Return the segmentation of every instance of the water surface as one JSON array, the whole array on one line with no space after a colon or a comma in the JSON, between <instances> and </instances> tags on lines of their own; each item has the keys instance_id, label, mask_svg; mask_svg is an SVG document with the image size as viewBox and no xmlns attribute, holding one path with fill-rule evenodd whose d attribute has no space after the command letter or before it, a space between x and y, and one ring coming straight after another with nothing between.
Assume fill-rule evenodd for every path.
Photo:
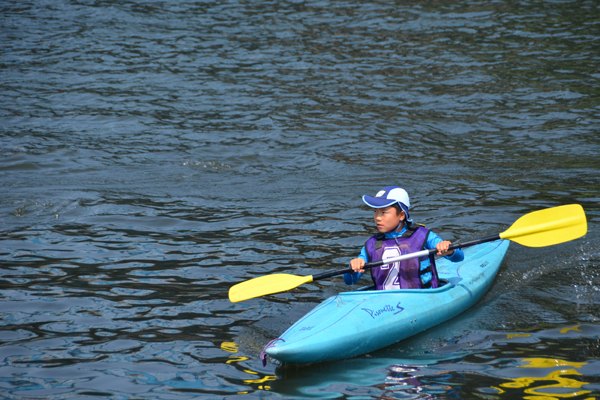
<instances>
[{"instance_id":1,"label":"water surface","mask_svg":"<svg viewBox=\"0 0 600 400\"><path fill-rule=\"evenodd\" d=\"M397 2L393 1L212 1L8 0L1 4L0 106L0 387L5 397L16 399L49 398L173 399L194 398L407 398L600 398L600 288L598 232L600 220L600 69L600 9L594 1ZM226 296L231 285L273 272L307 275L344 267L373 231L372 216L359 199L392 183L410 191L413 217L448 240L466 240L501 232L522 215L543 208L579 202L585 208L589 225L586 237L556 246L535 249L513 244L490 291L472 310L423 334L380 351L348 360L288 369L271 362L263 367L258 356L264 345L327 297L349 288L338 278L305 285L292 291L234 304Z\"/></svg>"}]
</instances>

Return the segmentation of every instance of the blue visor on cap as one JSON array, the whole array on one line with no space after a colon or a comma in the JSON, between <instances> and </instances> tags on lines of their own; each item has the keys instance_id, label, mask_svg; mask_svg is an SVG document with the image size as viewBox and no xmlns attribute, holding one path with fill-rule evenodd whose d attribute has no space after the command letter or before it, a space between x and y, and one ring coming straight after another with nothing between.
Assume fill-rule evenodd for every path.
<instances>
[{"instance_id":1,"label":"blue visor on cap","mask_svg":"<svg viewBox=\"0 0 600 400\"><path fill-rule=\"evenodd\" d=\"M394 204L399 203L398 200L393 199L389 199L382 197L374 197L366 195L365 194L362 198L364 203L373 208L382 208L390 206Z\"/></svg>"}]
</instances>

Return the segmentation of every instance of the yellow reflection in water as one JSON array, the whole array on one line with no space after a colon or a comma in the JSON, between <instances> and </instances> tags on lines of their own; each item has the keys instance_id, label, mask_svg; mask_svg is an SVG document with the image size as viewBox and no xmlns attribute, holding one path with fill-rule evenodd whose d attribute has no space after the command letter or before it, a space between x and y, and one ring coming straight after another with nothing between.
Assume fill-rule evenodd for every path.
<instances>
[{"instance_id":1,"label":"yellow reflection in water","mask_svg":"<svg viewBox=\"0 0 600 400\"><path fill-rule=\"evenodd\" d=\"M238 346L236 343L232 342L223 342L221 345L221 349L228 352L233 353L237 353L238 351ZM244 361L249 359L248 357L238 356L240 357L231 356L227 357L230 358L226 362L227 364Z\"/></svg>"},{"instance_id":2,"label":"yellow reflection in water","mask_svg":"<svg viewBox=\"0 0 600 400\"><path fill-rule=\"evenodd\" d=\"M233 353L237 353L238 349L238 345L234 342L223 342L221 345L221 349L225 351Z\"/></svg>"},{"instance_id":3,"label":"yellow reflection in water","mask_svg":"<svg viewBox=\"0 0 600 400\"><path fill-rule=\"evenodd\" d=\"M244 380L244 384L260 384L269 381L275 380L276 376L267 375L262 378L258 378L254 379ZM239 348L237 344L233 342L223 342L221 345L221 349L228 352L233 353L237 353ZM244 361L249 359L248 357L238 356L229 356L227 363L232 363ZM248 369L244 369L243 371L249 374L255 375L259 375L259 373ZM267 385L260 385L258 389L265 390L269 390L272 388ZM240 394L249 392L239 392Z\"/></svg>"},{"instance_id":4,"label":"yellow reflection in water","mask_svg":"<svg viewBox=\"0 0 600 400\"><path fill-rule=\"evenodd\" d=\"M561 329L559 332L563 334L568 333L566 332L572 331L581 332L580 328L579 330L580 325L577 325L573 327L569 327Z\"/></svg>"},{"instance_id":5,"label":"yellow reflection in water","mask_svg":"<svg viewBox=\"0 0 600 400\"><path fill-rule=\"evenodd\" d=\"M584 362L570 362L562 360L557 359L537 358L527 358L525 359L521 360L530 364L521 365L518 367L527 368L541 368L564 367L569 367L580 368L588 363Z\"/></svg>"},{"instance_id":6,"label":"yellow reflection in water","mask_svg":"<svg viewBox=\"0 0 600 400\"><path fill-rule=\"evenodd\" d=\"M244 380L245 385L246 384L253 384L251 383L258 384L263 383L268 381L272 381L276 379L276 376L272 376L268 375L261 378L260 378L249 380ZM271 388L270 386L266 385L261 385L257 388L263 390L270 390ZM244 370L246 373L258 375L258 373L250 370Z\"/></svg>"},{"instance_id":7,"label":"yellow reflection in water","mask_svg":"<svg viewBox=\"0 0 600 400\"><path fill-rule=\"evenodd\" d=\"M564 398L570 398L591 393L589 390L576 390L589 383L566 377L567 376L582 376L576 369L588 364L584 362L570 362L556 359L538 358L528 358L522 360L528 364L518 366L524 368L560 368L549 373L543 377L526 377L512 378L513 382L508 382L500 384L501 387L514 389L525 388L524 392L529 395L522 398L529 400L558 400ZM548 381L557 383L533 387L532 386L537 383L547 383ZM596 398L591 397L585 400L592 400Z\"/></svg>"},{"instance_id":8,"label":"yellow reflection in water","mask_svg":"<svg viewBox=\"0 0 600 400\"><path fill-rule=\"evenodd\" d=\"M509 339L521 337L529 337L532 335L528 334L508 334L507 337L507 339Z\"/></svg>"}]
</instances>

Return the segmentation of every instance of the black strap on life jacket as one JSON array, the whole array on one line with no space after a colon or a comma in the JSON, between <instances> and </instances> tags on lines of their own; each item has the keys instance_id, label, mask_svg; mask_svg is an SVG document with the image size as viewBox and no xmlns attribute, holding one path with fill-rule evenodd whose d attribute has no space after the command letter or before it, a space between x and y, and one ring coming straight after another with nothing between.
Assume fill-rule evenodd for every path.
<instances>
[{"instance_id":1,"label":"black strap on life jacket","mask_svg":"<svg viewBox=\"0 0 600 400\"><path fill-rule=\"evenodd\" d=\"M422 270L419 270L419 275L423 288L431 288L434 277L433 275L437 273L433 270L432 265L434 265L434 262L433 255L429 256L430 261L430 265L426 268ZM423 283L423 281L422 276L430 271L432 275L431 279L426 283Z\"/></svg>"}]
</instances>

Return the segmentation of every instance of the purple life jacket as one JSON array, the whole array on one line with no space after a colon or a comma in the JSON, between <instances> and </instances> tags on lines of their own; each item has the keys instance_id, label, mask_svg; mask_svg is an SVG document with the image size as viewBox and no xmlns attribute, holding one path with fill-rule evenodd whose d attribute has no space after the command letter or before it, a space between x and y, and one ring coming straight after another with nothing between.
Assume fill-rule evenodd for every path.
<instances>
[{"instance_id":1,"label":"purple life jacket","mask_svg":"<svg viewBox=\"0 0 600 400\"><path fill-rule=\"evenodd\" d=\"M371 269L372 278L377 290L404 289L437 288L439 284L434 255L419 257L376 267ZM367 240L365 246L370 262L386 259L423 250L425 246L429 232L426 228L411 223L401 237L386 239L384 233L378 233ZM424 285L421 276L429 272L431 273L431 280ZM421 271L421 263L429 260L430 265Z\"/></svg>"}]
</instances>

